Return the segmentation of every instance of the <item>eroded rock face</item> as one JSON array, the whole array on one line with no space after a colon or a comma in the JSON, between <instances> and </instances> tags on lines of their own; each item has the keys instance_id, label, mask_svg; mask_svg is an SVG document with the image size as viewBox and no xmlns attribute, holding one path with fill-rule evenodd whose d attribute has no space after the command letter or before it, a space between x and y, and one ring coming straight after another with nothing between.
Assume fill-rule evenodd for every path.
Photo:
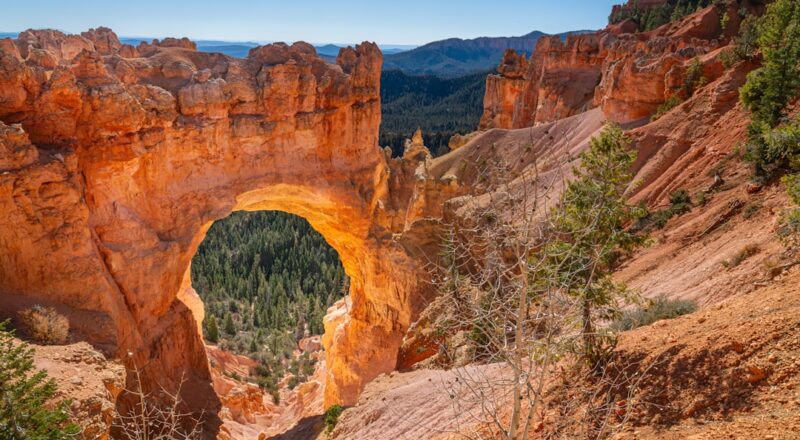
<instances>
[{"instance_id":1,"label":"eroded rock face","mask_svg":"<svg viewBox=\"0 0 800 440\"><path fill-rule=\"evenodd\" d=\"M390 162L377 143L380 116L379 83L382 58L378 46L368 43L342 50L335 65L325 64L306 43L255 48L245 60L196 51L189 40L168 39L134 47L122 45L110 30L101 28L76 36L53 31L26 31L16 40L0 40L0 208L5 213L0 220L0 309L8 315L28 303L52 304L70 318L74 334L142 369L146 383L176 381L184 371L189 377L187 401L210 410L220 406L211 389L209 368L199 328L203 310L189 280L190 261L211 224L236 210L282 210L305 217L339 253L351 282L350 305L338 321L326 323L325 344L327 361L326 404L352 404L366 381L394 368L402 336L420 308L425 276L399 237L421 213L428 200L413 193L427 186L424 145L408 162Z\"/></svg>"},{"instance_id":2,"label":"eroded rock face","mask_svg":"<svg viewBox=\"0 0 800 440\"><path fill-rule=\"evenodd\" d=\"M511 51L506 53L497 74L488 76L481 128L522 128L554 121L580 113L592 108L601 107L608 120L620 123L627 123L650 117L666 99L679 92L690 64L696 58L702 59L707 80L712 80L720 76L722 71L719 61L708 55L725 44L729 35L734 35L738 26L738 19L724 30L720 26L721 12L716 6L711 6L683 19L647 33L635 33L635 23L621 23L596 33L570 36L563 42L557 37L541 38L530 60ZM735 5L728 15L738 17Z\"/></svg>"}]
</instances>

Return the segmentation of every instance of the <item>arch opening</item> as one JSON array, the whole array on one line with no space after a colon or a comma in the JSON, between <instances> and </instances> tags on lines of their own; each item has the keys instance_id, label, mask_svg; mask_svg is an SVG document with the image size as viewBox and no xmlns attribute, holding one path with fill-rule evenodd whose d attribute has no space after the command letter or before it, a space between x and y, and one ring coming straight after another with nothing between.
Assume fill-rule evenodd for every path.
<instances>
[{"instance_id":1,"label":"arch opening","mask_svg":"<svg viewBox=\"0 0 800 440\"><path fill-rule=\"evenodd\" d=\"M257 383L264 391L272 394L274 404L280 404L280 383L288 374L292 375L291 388L310 379L322 354L318 349L320 336L324 333L323 319L328 309L349 293L349 281L336 250L302 217L279 211L240 211L213 223L192 260L191 269L191 285L202 301L205 310L202 329L206 342L217 346L211 357L228 353L244 356L255 361L244 369L247 375L242 377L241 367L226 372L225 365L216 365L217 373Z\"/></svg>"},{"instance_id":2,"label":"arch opening","mask_svg":"<svg viewBox=\"0 0 800 440\"><path fill-rule=\"evenodd\" d=\"M58 48L67 36L34 30L23 46L48 51L57 62L43 64L17 49L16 43L0 47L12 100L0 100L0 138L18 153L4 168L0 203L5 211L0 236L4 264L0 266L0 292L21 300L58 305L70 318L75 334L125 362L129 370L139 367L145 388L172 387L187 373L192 407L214 414L220 403L209 387L210 372L201 334L202 303L191 288L191 261L211 225L235 211L280 210L304 217L338 253L350 280L350 308L325 321L326 403L354 403L365 382L395 368L402 337L411 322L422 286L420 266L395 236L403 233L414 186L414 164L394 164L379 147L381 51L371 42L342 50L335 64L326 63L305 43L256 47L245 60L198 52L190 45L152 43L139 49L94 47L92 34L85 38L88 49L72 56L41 42L52 41ZM63 110L56 125L48 115L54 107Z\"/></svg>"}]
</instances>

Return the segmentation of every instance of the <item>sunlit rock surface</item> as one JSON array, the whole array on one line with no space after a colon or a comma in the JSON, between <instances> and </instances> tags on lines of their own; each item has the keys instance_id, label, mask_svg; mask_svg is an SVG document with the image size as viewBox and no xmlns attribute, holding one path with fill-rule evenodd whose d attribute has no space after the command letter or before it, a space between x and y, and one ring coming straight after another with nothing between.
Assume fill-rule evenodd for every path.
<instances>
[{"instance_id":1,"label":"sunlit rock surface","mask_svg":"<svg viewBox=\"0 0 800 440\"><path fill-rule=\"evenodd\" d=\"M702 61L706 78L710 82L721 75L722 67L713 52L726 45L730 36L736 34L739 24L739 16L735 9L727 14L733 18L725 29L720 26L721 14L715 5L703 10L650 32L634 33L636 27L624 22L597 32L568 36L564 42L557 36L541 38L530 59L508 50L495 75L488 76L481 128L522 128L554 121L600 107L608 120L624 124L645 119L652 115L663 102L680 92L690 65L696 58ZM653 5L664 2L652 1Z\"/></svg>"},{"instance_id":2,"label":"sunlit rock surface","mask_svg":"<svg viewBox=\"0 0 800 440\"><path fill-rule=\"evenodd\" d=\"M88 342L142 370L145 384L176 383L182 374L188 375L185 400L202 409L218 410L201 333L202 307L188 277L191 259L211 224L237 210L281 210L305 217L339 253L351 283L349 305L334 322L327 322L325 404L353 403L366 382L394 368L403 335L419 310L426 285L420 263L410 256L420 246L401 238L433 206L440 205L440 193L419 194L440 184L426 176L427 149L415 144L415 157L392 160L377 144L380 119L379 82L382 57L376 45L369 43L341 50L336 64L326 64L307 43L277 44L252 49L246 60L197 51L190 40L169 39L132 46L122 45L112 31L102 28L71 36L57 31L26 31L16 40L0 40L0 207L0 310L9 315L33 303L54 305L70 319L74 337ZM457 185L447 184L447 193L455 193Z\"/></svg>"}]
</instances>

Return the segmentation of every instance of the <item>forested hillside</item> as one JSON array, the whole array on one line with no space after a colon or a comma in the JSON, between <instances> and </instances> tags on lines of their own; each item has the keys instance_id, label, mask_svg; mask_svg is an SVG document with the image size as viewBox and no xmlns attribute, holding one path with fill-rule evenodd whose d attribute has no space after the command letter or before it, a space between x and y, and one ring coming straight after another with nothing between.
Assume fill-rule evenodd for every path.
<instances>
[{"instance_id":1,"label":"forested hillside","mask_svg":"<svg viewBox=\"0 0 800 440\"><path fill-rule=\"evenodd\" d=\"M397 54L386 55L384 62L384 70L401 70L410 75L434 75L446 77L453 77L462 76L491 69L498 64L502 57L503 52L507 49L530 53L534 50L538 39L547 34L538 31L534 31L528 34L517 37L484 37L473 39L452 38L444 40L432 42L411 50Z\"/></svg>"},{"instance_id":2,"label":"forested hillside","mask_svg":"<svg viewBox=\"0 0 800 440\"><path fill-rule=\"evenodd\" d=\"M258 346L272 336L283 338L284 334L292 332L297 340L306 334L322 334L322 319L328 307L341 297L347 283L338 255L303 218L280 212L239 212L213 225L193 260L192 267L192 283L206 306L205 335L212 342L222 341L236 352L259 351L250 349L251 345Z\"/></svg>"},{"instance_id":3,"label":"forested hillside","mask_svg":"<svg viewBox=\"0 0 800 440\"><path fill-rule=\"evenodd\" d=\"M448 152L448 141L453 134L463 134L471 132L477 128L482 112L486 78L488 71L457 78L442 78L434 76L410 76L398 70L391 70L382 72L381 82L382 120L379 145L391 147L395 156L402 155L404 139L411 137L417 128L422 129L426 144L435 156Z\"/></svg>"},{"instance_id":4,"label":"forested hillside","mask_svg":"<svg viewBox=\"0 0 800 440\"><path fill-rule=\"evenodd\" d=\"M712 0L669 0L664 5L648 8L641 8L635 3L630 7L626 7L620 8L614 11L609 18L609 24L615 24L628 19L635 21L638 25L639 31L650 31L668 23L673 22L708 6L715 2Z\"/></svg>"}]
</instances>

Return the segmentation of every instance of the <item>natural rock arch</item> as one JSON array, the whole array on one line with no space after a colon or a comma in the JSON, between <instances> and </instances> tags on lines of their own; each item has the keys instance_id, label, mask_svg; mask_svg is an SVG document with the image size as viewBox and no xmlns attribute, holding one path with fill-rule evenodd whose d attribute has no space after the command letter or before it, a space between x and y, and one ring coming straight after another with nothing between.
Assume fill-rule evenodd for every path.
<instances>
[{"instance_id":1,"label":"natural rock arch","mask_svg":"<svg viewBox=\"0 0 800 440\"><path fill-rule=\"evenodd\" d=\"M245 60L196 51L191 41L168 39L134 47L122 44L109 29L97 29L73 37L54 31L27 31L16 40L0 39L0 210L7 213L0 221L0 310L10 313L33 303L53 304L70 318L74 335L125 359L129 367L140 367L149 386L175 384L183 371L189 375L191 399L198 407L215 408L219 402L210 390L208 365L199 328L203 309L190 284L190 261L211 224L236 210L279 210L305 217L338 252L351 282L351 309L327 318L325 339L327 367L326 403L353 404L366 381L395 368L402 337L418 310L425 287L422 269L398 238L410 219L425 209L426 198L413 195L415 167L430 157L422 153L407 162L392 161L378 146L380 51L373 43L342 50L335 65L324 63L306 43L255 48Z\"/></svg>"}]
</instances>

